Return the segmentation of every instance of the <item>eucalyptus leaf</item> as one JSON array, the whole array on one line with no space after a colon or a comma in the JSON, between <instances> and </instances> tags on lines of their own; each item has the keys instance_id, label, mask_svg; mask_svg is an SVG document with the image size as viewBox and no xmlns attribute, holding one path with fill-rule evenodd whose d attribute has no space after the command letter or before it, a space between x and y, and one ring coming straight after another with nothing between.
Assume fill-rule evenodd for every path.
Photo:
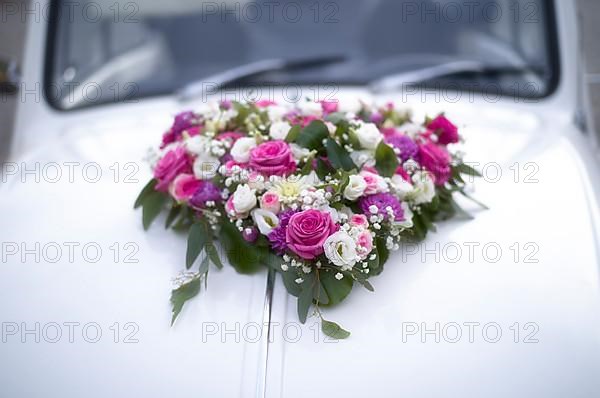
<instances>
[{"instance_id":1,"label":"eucalyptus leaf","mask_svg":"<svg viewBox=\"0 0 600 398\"><path fill-rule=\"evenodd\" d=\"M345 339L349 337L351 333L343 329L341 326L334 322L329 321L322 319L321 329L324 334L332 338L337 339Z\"/></svg>"},{"instance_id":2,"label":"eucalyptus leaf","mask_svg":"<svg viewBox=\"0 0 600 398\"><path fill-rule=\"evenodd\" d=\"M205 255L200 265L198 273L202 275L207 273L209 269L209 259L208 255Z\"/></svg>"},{"instance_id":3,"label":"eucalyptus leaf","mask_svg":"<svg viewBox=\"0 0 600 398\"><path fill-rule=\"evenodd\" d=\"M161 192L155 191L148 194L143 201L142 214L143 227L146 231L161 211L168 198Z\"/></svg>"},{"instance_id":4,"label":"eucalyptus leaf","mask_svg":"<svg viewBox=\"0 0 600 398\"><path fill-rule=\"evenodd\" d=\"M329 136L329 131L326 125L321 121L313 121L301 131L295 141L299 145L308 149L315 150L322 148L323 144L322 145L323 140Z\"/></svg>"},{"instance_id":5,"label":"eucalyptus leaf","mask_svg":"<svg viewBox=\"0 0 600 398\"><path fill-rule=\"evenodd\" d=\"M460 174L463 174L475 177L482 177L482 175L479 171L472 167L464 163L461 163L454 167Z\"/></svg>"},{"instance_id":6,"label":"eucalyptus leaf","mask_svg":"<svg viewBox=\"0 0 600 398\"><path fill-rule=\"evenodd\" d=\"M300 134L302 129L300 125L296 125L292 126L287 135L285 139L286 142L290 143L295 142Z\"/></svg>"},{"instance_id":7,"label":"eucalyptus leaf","mask_svg":"<svg viewBox=\"0 0 600 398\"><path fill-rule=\"evenodd\" d=\"M245 274L253 273L259 270L261 266L261 259L262 253L260 247L254 246L245 241L236 226L227 220L224 220L221 227L220 234L220 241L227 255L230 264L235 268L237 272Z\"/></svg>"},{"instance_id":8,"label":"eucalyptus leaf","mask_svg":"<svg viewBox=\"0 0 600 398\"><path fill-rule=\"evenodd\" d=\"M329 138L326 143L327 156L333 167L347 171L357 168L355 164L346 150L341 147L335 140Z\"/></svg>"},{"instance_id":9,"label":"eucalyptus leaf","mask_svg":"<svg viewBox=\"0 0 600 398\"><path fill-rule=\"evenodd\" d=\"M395 173L398 167L399 162L397 156L392 148L388 145L381 141L377 147L375 153L376 168L382 176L387 177L392 177Z\"/></svg>"},{"instance_id":10,"label":"eucalyptus leaf","mask_svg":"<svg viewBox=\"0 0 600 398\"><path fill-rule=\"evenodd\" d=\"M189 269L193 264L202 251L207 241L208 237L207 235L208 233L206 226L203 222L195 222L190 228L187 242L186 263L186 268Z\"/></svg>"},{"instance_id":11,"label":"eucalyptus leaf","mask_svg":"<svg viewBox=\"0 0 600 398\"><path fill-rule=\"evenodd\" d=\"M331 305L338 304L346 298L352 289L353 284L353 280L351 277L345 276L340 280L336 279L334 271L323 271L318 271L321 290L319 294L322 297L325 293L328 299L326 304L323 300L320 304Z\"/></svg>"},{"instance_id":12,"label":"eucalyptus leaf","mask_svg":"<svg viewBox=\"0 0 600 398\"><path fill-rule=\"evenodd\" d=\"M223 264L219 255L216 247L212 241L210 241L206 243L205 247L205 251L211 262L220 269L223 268Z\"/></svg>"},{"instance_id":13,"label":"eucalyptus leaf","mask_svg":"<svg viewBox=\"0 0 600 398\"><path fill-rule=\"evenodd\" d=\"M136 200L134 204L134 208L136 209L143 205L143 203L147 197L150 193L155 192L155 187L157 183L157 179L151 179L144 187L136 199Z\"/></svg>"},{"instance_id":14,"label":"eucalyptus leaf","mask_svg":"<svg viewBox=\"0 0 600 398\"><path fill-rule=\"evenodd\" d=\"M183 207L174 203L171 208L166 219L165 224L165 228L168 229L173 223L177 217L180 213L182 208Z\"/></svg>"},{"instance_id":15,"label":"eucalyptus leaf","mask_svg":"<svg viewBox=\"0 0 600 398\"><path fill-rule=\"evenodd\" d=\"M308 312L312 303L313 297L314 285L315 281L313 272L303 277L304 281L300 286L301 288L301 292L299 296L297 302L297 308L299 319L301 323L305 323L307 318Z\"/></svg>"},{"instance_id":16,"label":"eucalyptus leaf","mask_svg":"<svg viewBox=\"0 0 600 398\"><path fill-rule=\"evenodd\" d=\"M173 325L177 317L181 311L185 303L189 300L197 295L200 291L200 277L198 276L187 283L176 289L172 291L171 298L170 300L172 304L172 316L171 325Z\"/></svg>"}]
</instances>

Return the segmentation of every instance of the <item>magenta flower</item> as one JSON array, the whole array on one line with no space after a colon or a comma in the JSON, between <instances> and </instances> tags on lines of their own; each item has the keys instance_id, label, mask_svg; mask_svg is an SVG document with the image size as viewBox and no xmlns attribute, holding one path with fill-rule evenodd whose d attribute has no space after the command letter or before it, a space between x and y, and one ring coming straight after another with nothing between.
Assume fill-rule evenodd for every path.
<instances>
[{"instance_id":1,"label":"magenta flower","mask_svg":"<svg viewBox=\"0 0 600 398\"><path fill-rule=\"evenodd\" d=\"M451 173L450 163L451 159L449 154L445 148L434 143L426 143L426 144L419 146L418 161L424 168L433 174L435 180L435 184L439 186L444 185L449 180Z\"/></svg>"},{"instance_id":2,"label":"magenta flower","mask_svg":"<svg viewBox=\"0 0 600 398\"><path fill-rule=\"evenodd\" d=\"M452 123L443 115L440 115L428 124L427 128L433 131L437 135L438 139L438 143L443 145L447 145L451 143L455 143L459 142L458 128Z\"/></svg>"},{"instance_id":3,"label":"magenta flower","mask_svg":"<svg viewBox=\"0 0 600 398\"><path fill-rule=\"evenodd\" d=\"M283 141L277 140L275 141L268 141L252 149L250 153L250 160L249 164L250 168L259 173L268 176L274 175L281 176L287 175L292 173L296 170L296 165L289 145Z\"/></svg>"},{"instance_id":4,"label":"magenta flower","mask_svg":"<svg viewBox=\"0 0 600 398\"><path fill-rule=\"evenodd\" d=\"M290 249L299 256L308 260L312 260L324 252L323 245L325 241L328 237L340 228L333 222L329 213L323 212L314 209L310 209L292 215L286 229L286 243Z\"/></svg>"},{"instance_id":5,"label":"magenta flower","mask_svg":"<svg viewBox=\"0 0 600 398\"><path fill-rule=\"evenodd\" d=\"M190 161L186 153L184 148L180 146L170 151L159 160L154 170L154 176L158 181L155 189L159 191L167 191L169 184L181 173L191 173L191 166Z\"/></svg>"},{"instance_id":6,"label":"magenta flower","mask_svg":"<svg viewBox=\"0 0 600 398\"><path fill-rule=\"evenodd\" d=\"M203 181L196 179L194 175L192 174L183 173L178 175L173 181L169 189L171 196L176 200L180 202L184 202L190 199L198 190L203 183Z\"/></svg>"}]
</instances>

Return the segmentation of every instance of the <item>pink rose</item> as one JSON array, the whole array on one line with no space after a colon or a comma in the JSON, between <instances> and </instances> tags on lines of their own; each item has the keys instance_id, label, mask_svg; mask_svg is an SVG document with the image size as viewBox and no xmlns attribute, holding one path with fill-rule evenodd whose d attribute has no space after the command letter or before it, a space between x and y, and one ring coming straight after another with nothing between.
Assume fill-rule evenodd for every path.
<instances>
[{"instance_id":1,"label":"pink rose","mask_svg":"<svg viewBox=\"0 0 600 398\"><path fill-rule=\"evenodd\" d=\"M367 217L363 214L353 214L350 220L350 225L353 226L361 228L367 228L368 226L368 222Z\"/></svg>"},{"instance_id":2,"label":"pink rose","mask_svg":"<svg viewBox=\"0 0 600 398\"><path fill-rule=\"evenodd\" d=\"M304 259L311 260L315 258L324 252L323 245L326 239L332 234L338 230L338 226L333 221L329 213L323 212L313 209L309 209L295 214L291 216L286 231L286 242L289 248L295 253Z\"/></svg>"},{"instance_id":3,"label":"pink rose","mask_svg":"<svg viewBox=\"0 0 600 398\"><path fill-rule=\"evenodd\" d=\"M276 105L278 104L274 101L270 100L260 100L254 103L259 108L265 108L269 106Z\"/></svg>"},{"instance_id":4,"label":"pink rose","mask_svg":"<svg viewBox=\"0 0 600 398\"><path fill-rule=\"evenodd\" d=\"M278 214L280 210L280 204L279 195L274 192L267 192L260 198L260 206L262 209L270 211L275 214Z\"/></svg>"},{"instance_id":5,"label":"pink rose","mask_svg":"<svg viewBox=\"0 0 600 398\"><path fill-rule=\"evenodd\" d=\"M367 186L364 192L366 195L370 195L387 191L387 185L385 181L382 177L375 173L368 171L363 170L360 174L366 182Z\"/></svg>"},{"instance_id":6,"label":"pink rose","mask_svg":"<svg viewBox=\"0 0 600 398\"><path fill-rule=\"evenodd\" d=\"M250 160L249 164L252 169L264 175L270 176L272 175L283 176L292 173L296 168L296 164L289 146L286 142L278 140L263 143L252 149L250 153Z\"/></svg>"},{"instance_id":7,"label":"pink rose","mask_svg":"<svg viewBox=\"0 0 600 398\"><path fill-rule=\"evenodd\" d=\"M364 231L359 234L357 239L357 243L360 248L363 248L359 251L362 253L362 258L364 258L372 251L373 247L373 237L370 231Z\"/></svg>"},{"instance_id":8,"label":"pink rose","mask_svg":"<svg viewBox=\"0 0 600 398\"><path fill-rule=\"evenodd\" d=\"M338 102L336 101L325 101L325 100L320 102L321 104L322 109L325 114L328 114L333 113L338 111Z\"/></svg>"},{"instance_id":9,"label":"pink rose","mask_svg":"<svg viewBox=\"0 0 600 398\"><path fill-rule=\"evenodd\" d=\"M154 170L154 176L158 181L155 189L159 191L167 191L169 184L174 180L177 175L191 171L190 161L183 147L180 146L175 149L169 151L159 160Z\"/></svg>"},{"instance_id":10,"label":"pink rose","mask_svg":"<svg viewBox=\"0 0 600 398\"><path fill-rule=\"evenodd\" d=\"M418 154L419 162L422 166L433 174L436 185L444 185L449 180L451 172L450 165L451 157L445 148L433 143L428 143L419 146L419 152Z\"/></svg>"},{"instance_id":11,"label":"pink rose","mask_svg":"<svg viewBox=\"0 0 600 398\"><path fill-rule=\"evenodd\" d=\"M459 142L458 128L452 123L443 115L440 115L428 124L427 128L437 134L438 139L438 143L443 145L447 145L451 143L455 143Z\"/></svg>"},{"instance_id":12,"label":"pink rose","mask_svg":"<svg viewBox=\"0 0 600 398\"><path fill-rule=\"evenodd\" d=\"M203 183L203 181L196 179L194 175L192 174L183 173L178 175L173 181L169 188L169 192L174 199L180 202L184 202L191 198L198 190Z\"/></svg>"}]
</instances>

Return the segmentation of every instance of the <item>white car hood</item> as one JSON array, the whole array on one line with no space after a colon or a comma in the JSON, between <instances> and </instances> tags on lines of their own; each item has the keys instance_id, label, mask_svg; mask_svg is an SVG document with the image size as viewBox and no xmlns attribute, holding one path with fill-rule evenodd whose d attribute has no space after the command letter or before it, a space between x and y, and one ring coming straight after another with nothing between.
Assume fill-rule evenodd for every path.
<instances>
[{"instance_id":1,"label":"white car hood","mask_svg":"<svg viewBox=\"0 0 600 398\"><path fill-rule=\"evenodd\" d=\"M48 343L41 332L41 343L33 343L35 333L7 335L0 345L0 384L7 396L72 396L105 397L117 391L146 397L243 396L298 397L308 394L358 396L591 396L600 386L600 297L598 268L597 203L591 182L598 169L582 167L591 159L584 140L570 124L551 115L492 105L472 104L466 107L450 107L448 114L462 125L468 161L499 164L503 175L497 183L477 181L472 194L491 208L484 212L468 202L462 202L476 219L442 222L420 247L419 254L393 254L383 274L373 279L375 294L357 287L341 306L323 309L324 318L338 322L353 333L347 341L327 342L311 317L305 326L297 324L296 299L287 295L279 277L276 281L271 316L271 343L255 338L252 325L261 325L265 319L266 272L251 277L236 274L230 267L210 273L207 289L187 305L174 328L170 328L169 281L184 267L185 237L163 229L159 219L148 233L141 229L141 212L132 210L133 200L151 174L141 161L148 146L155 145L169 121L170 114L140 114L126 123L106 119L72 126L57 141L33 153L23 160L29 168L55 163L77 162L73 183L63 176L58 183L21 181L21 172L1 185L0 242L25 243L28 248L53 242L97 243L103 252L96 264L84 259L80 249L75 249L75 262L68 261L65 247L62 260L50 264L48 252L37 263L31 254L23 262L19 254L7 257L0 268L0 311L3 321L32 329L56 322L98 323L104 336L98 343L88 343L77 330L72 344L65 335L58 343ZM97 183L86 182L80 172L88 161L102 165L103 178ZM139 163L138 183L125 183L127 161ZM122 342L131 329L123 330L128 321L138 326L135 345ZM140 248L133 256L139 263L124 263L128 241ZM495 263L484 258L483 245L494 246L484 253L493 259L496 246L503 251ZM471 260L466 245L478 244ZM476 323L473 337L468 336L468 322ZM114 258L115 241L121 249L119 261ZM499 326L502 335L498 343L492 341ZM487 167L489 179L494 179L494 165ZM122 330L115 343L114 323ZM482 334L482 326L493 323L493 328ZM455 344L456 325L463 335ZM456 246L463 248L461 258L456 259ZM521 170L515 183L514 163ZM421 329L440 330L422 336ZM527 177L538 179L538 183L524 183ZM114 169L121 170L116 183ZM430 252L422 259L423 248Z\"/></svg>"}]
</instances>

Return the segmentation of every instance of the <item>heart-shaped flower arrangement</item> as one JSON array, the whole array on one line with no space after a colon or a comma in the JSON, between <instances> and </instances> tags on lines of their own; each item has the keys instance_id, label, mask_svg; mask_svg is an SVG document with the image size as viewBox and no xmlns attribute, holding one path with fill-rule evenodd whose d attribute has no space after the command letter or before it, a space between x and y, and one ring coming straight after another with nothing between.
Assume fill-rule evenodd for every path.
<instances>
[{"instance_id":1,"label":"heart-shaped flower arrangement","mask_svg":"<svg viewBox=\"0 0 600 398\"><path fill-rule=\"evenodd\" d=\"M305 101L288 107L265 101L257 103L213 103L196 112L184 112L176 116L173 125L164 135L159 152L152 163L154 177L141 192L134 206L143 208L143 224L146 229L165 207L170 208L165 226L189 231L185 271L178 277L171 297L174 321L187 300L197 295L211 263L220 269L223 265L216 241L231 265L240 273L252 273L265 266L279 272L289 293L297 297L299 320L305 322L312 305L322 321L322 332L336 338L345 338L350 334L336 324L323 319L319 308L337 304L346 298L355 282L372 291L369 279L381 273L390 251L399 250L401 241L423 240L436 221L450 218L461 210L453 199L454 192L466 195L464 176L478 176L477 172L448 150L448 145L459 143L458 128L443 115L415 124L409 112L398 110L392 103L379 107L363 104L352 112L342 111L337 103Z\"/></svg>"}]
</instances>

